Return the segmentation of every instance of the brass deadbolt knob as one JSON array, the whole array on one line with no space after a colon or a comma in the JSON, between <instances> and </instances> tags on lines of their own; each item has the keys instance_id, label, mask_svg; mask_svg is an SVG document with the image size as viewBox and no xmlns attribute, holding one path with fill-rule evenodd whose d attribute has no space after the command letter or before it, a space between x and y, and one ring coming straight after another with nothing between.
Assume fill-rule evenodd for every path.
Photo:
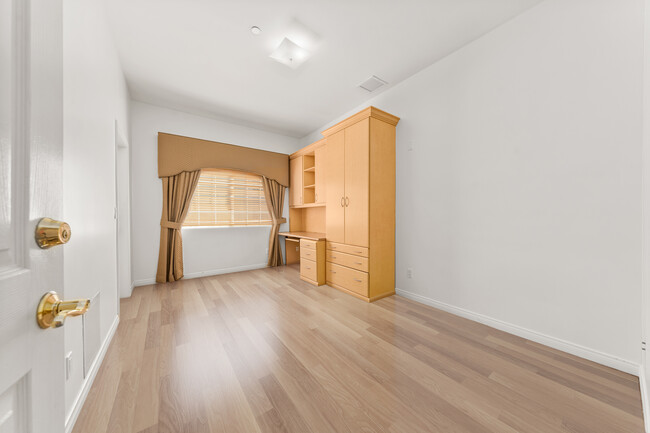
<instances>
[{"instance_id":1,"label":"brass deadbolt knob","mask_svg":"<svg viewBox=\"0 0 650 433\"><path fill-rule=\"evenodd\" d=\"M67 243L71 236L71 231L70 227L67 223L49 218L42 218L37 224L35 232L35 239L39 247L43 249L47 249L57 245L61 245Z\"/></svg>"}]
</instances>

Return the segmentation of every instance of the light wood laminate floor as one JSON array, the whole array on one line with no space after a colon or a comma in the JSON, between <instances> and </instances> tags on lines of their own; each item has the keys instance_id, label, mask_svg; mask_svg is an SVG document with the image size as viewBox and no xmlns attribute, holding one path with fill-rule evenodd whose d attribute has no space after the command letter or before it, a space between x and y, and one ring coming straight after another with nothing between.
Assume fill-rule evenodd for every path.
<instances>
[{"instance_id":1,"label":"light wood laminate floor","mask_svg":"<svg viewBox=\"0 0 650 433\"><path fill-rule=\"evenodd\" d=\"M637 378L394 295L370 305L326 286L315 287L301 281L296 266L251 271L136 288L132 297L121 302L121 322L75 426L74 433L133 432L153 433L262 432L445 432L541 432L631 433L644 431Z\"/></svg>"}]
</instances>

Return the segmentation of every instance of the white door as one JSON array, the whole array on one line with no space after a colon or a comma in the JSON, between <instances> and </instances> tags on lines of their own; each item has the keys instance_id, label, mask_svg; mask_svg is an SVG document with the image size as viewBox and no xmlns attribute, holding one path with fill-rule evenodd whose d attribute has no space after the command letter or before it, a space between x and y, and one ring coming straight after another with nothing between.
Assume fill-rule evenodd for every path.
<instances>
[{"instance_id":1,"label":"white door","mask_svg":"<svg viewBox=\"0 0 650 433\"><path fill-rule=\"evenodd\" d=\"M35 314L39 300L46 291L54 290L63 295L63 245L42 251L34 241L35 224L44 216L60 220L62 192L62 0L0 0L0 296L3 311L0 315L0 432L62 433L64 429L64 365L62 328L42 330L36 323Z\"/></svg>"}]
</instances>

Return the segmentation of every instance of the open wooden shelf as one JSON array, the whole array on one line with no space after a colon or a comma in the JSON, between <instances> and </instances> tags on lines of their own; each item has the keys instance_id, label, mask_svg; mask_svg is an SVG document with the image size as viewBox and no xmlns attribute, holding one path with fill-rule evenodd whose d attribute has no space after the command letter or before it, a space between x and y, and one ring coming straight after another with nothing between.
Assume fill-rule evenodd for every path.
<instances>
[{"instance_id":1,"label":"open wooden shelf","mask_svg":"<svg viewBox=\"0 0 650 433\"><path fill-rule=\"evenodd\" d=\"M306 185L302 188L308 189L306 188L315 188L315 184L310 184L312 185Z\"/></svg>"},{"instance_id":2,"label":"open wooden shelf","mask_svg":"<svg viewBox=\"0 0 650 433\"><path fill-rule=\"evenodd\" d=\"M315 166L313 167L311 167L304 170L304 172L315 172Z\"/></svg>"}]
</instances>

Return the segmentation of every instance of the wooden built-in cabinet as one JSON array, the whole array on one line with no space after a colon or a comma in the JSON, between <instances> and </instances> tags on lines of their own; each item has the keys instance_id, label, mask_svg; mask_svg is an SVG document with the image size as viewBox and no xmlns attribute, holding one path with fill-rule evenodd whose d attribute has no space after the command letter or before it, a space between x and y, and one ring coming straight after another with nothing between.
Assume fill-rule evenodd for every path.
<instances>
[{"instance_id":1,"label":"wooden built-in cabinet","mask_svg":"<svg viewBox=\"0 0 650 433\"><path fill-rule=\"evenodd\" d=\"M325 206L325 185L326 181L325 172L326 145L325 140L321 140L313 144L290 156L290 206L294 207Z\"/></svg>"},{"instance_id":2,"label":"wooden built-in cabinet","mask_svg":"<svg viewBox=\"0 0 650 433\"><path fill-rule=\"evenodd\" d=\"M291 155L291 200L290 222L291 230L308 230L326 233L327 241L325 248L325 279L327 284L369 302L395 293L395 128L400 119L372 106L322 132L325 138ZM301 257L301 264L310 257Z\"/></svg>"},{"instance_id":3,"label":"wooden built-in cabinet","mask_svg":"<svg viewBox=\"0 0 650 433\"><path fill-rule=\"evenodd\" d=\"M325 241L319 240L314 240L300 239L300 275L303 280L315 285L321 285L325 284Z\"/></svg>"},{"instance_id":4,"label":"wooden built-in cabinet","mask_svg":"<svg viewBox=\"0 0 650 433\"><path fill-rule=\"evenodd\" d=\"M290 159L290 189L289 202L290 206L302 205L303 201L303 170L302 165L303 161L302 156L298 158Z\"/></svg>"},{"instance_id":5,"label":"wooden built-in cabinet","mask_svg":"<svg viewBox=\"0 0 650 433\"><path fill-rule=\"evenodd\" d=\"M345 130L332 135L327 138L327 156L326 171L327 175L326 224L326 233L328 240L335 242L344 242L345 238L345 210L344 206L345 188Z\"/></svg>"},{"instance_id":6,"label":"wooden built-in cabinet","mask_svg":"<svg viewBox=\"0 0 650 433\"><path fill-rule=\"evenodd\" d=\"M327 146L324 144L314 150L315 158L315 203L320 204L325 204L326 200L326 175L327 153Z\"/></svg>"}]
</instances>

